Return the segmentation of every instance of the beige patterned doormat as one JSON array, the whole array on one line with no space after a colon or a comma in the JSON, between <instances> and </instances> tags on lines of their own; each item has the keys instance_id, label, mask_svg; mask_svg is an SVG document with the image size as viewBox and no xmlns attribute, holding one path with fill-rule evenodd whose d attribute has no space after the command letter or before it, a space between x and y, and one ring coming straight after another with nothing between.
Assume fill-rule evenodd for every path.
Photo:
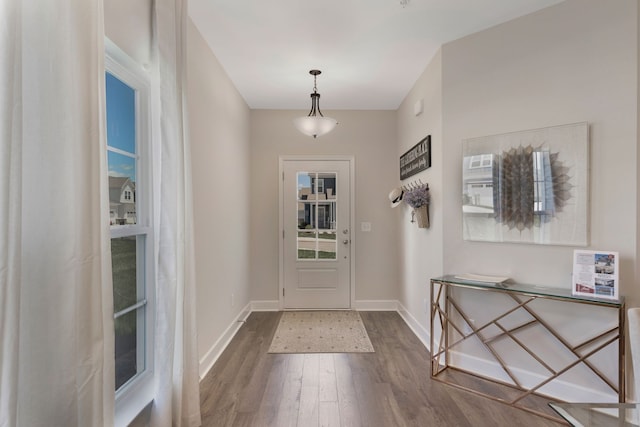
<instances>
[{"instance_id":1,"label":"beige patterned doormat","mask_svg":"<svg viewBox=\"0 0 640 427\"><path fill-rule=\"evenodd\" d=\"M268 352L277 353L370 353L374 350L358 311L288 311L283 313Z\"/></svg>"}]
</instances>

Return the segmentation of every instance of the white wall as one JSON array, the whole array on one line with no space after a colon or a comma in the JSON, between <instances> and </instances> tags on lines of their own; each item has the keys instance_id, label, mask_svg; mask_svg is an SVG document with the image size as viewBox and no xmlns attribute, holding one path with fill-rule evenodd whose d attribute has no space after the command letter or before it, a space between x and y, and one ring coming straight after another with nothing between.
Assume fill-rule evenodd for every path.
<instances>
[{"instance_id":1,"label":"white wall","mask_svg":"<svg viewBox=\"0 0 640 427\"><path fill-rule=\"evenodd\" d=\"M573 247L475 243L462 241L461 196L461 140L468 138L585 121L589 122L591 135L591 171L590 248L620 251L622 294L636 296L638 292L635 282L636 244L637 94L637 1L602 2L595 0L569 0L558 5L450 43L443 47L443 103L444 161L443 192L445 196L444 269L446 273L472 272L505 275L523 282L570 288Z\"/></svg>"},{"instance_id":2,"label":"white wall","mask_svg":"<svg viewBox=\"0 0 640 427\"><path fill-rule=\"evenodd\" d=\"M640 150L636 149L640 146L640 7L638 5L636 19L636 56L637 60L636 67L636 89L638 96L636 99L636 137L635 144L636 148L635 153L636 169L635 173L636 183L636 211L636 256L640 253L640 215L637 213L640 213ZM628 305L635 307L640 306L640 289L634 293L629 293L633 296L627 300ZM640 264L636 257L635 267L635 279L640 278ZM640 401L640 390L638 390L638 401ZM640 388L640 380L638 384ZM638 375L640 378L640 371Z\"/></svg>"},{"instance_id":3,"label":"white wall","mask_svg":"<svg viewBox=\"0 0 640 427\"><path fill-rule=\"evenodd\" d=\"M138 0L134 1L126 0L104 0L104 7L105 30L107 37L137 62L144 66L150 62L151 54L151 38L152 32L151 23L152 13L151 0Z\"/></svg>"},{"instance_id":4,"label":"white wall","mask_svg":"<svg viewBox=\"0 0 640 427\"><path fill-rule=\"evenodd\" d=\"M400 252L401 303L408 309L407 317L418 320L423 330L430 324L423 306L429 278L445 273L470 272L511 276L517 281L570 289L573 247L467 242L462 239L461 172L462 157L461 140L468 138L584 121L590 122L591 135L590 248L619 251L621 255L621 291L630 306L640 303L640 291L635 285L637 266L638 228L637 124L638 120L638 11L636 1L609 2L569 0L561 4L446 44L431 62L398 109L398 154L402 154L426 134L432 134L432 167L412 178L430 182L432 197L430 230L419 230L407 223L409 208L400 214L401 245ZM591 327L595 328L610 320L610 313L593 307L555 307L551 304L536 304L540 313L559 309L563 314L557 328L577 340ZM579 368L564 376L566 388L547 388L545 392L575 399L579 396L603 398L611 390ZM500 378L500 372L473 342L465 343L464 350L478 358L454 357L453 362ZM486 295L458 294L461 303L477 320L487 316L489 306L500 307L504 302ZM540 329L527 334L527 342L544 349L543 353L556 363L566 363L566 353ZM514 367L542 374L519 355L506 361ZM425 112L416 118L413 114L413 105L424 98ZM614 379L618 373L604 360L604 373ZM604 357L615 357L609 348ZM510 354L520 354L514 347Z\"/></svg>"},{"instance_id":5,"label":"white wall","mask_svg":"<svg viewBox=\"0 0 640 427\"><path fill-rule=\"evenodd\" d=\"M637 221L637 193L638 42L637 37L638 18L637 1L604 2L593 0L568 0L560 4L447 44L442 49L442 194L444 231L442 236L443 272L452 274L466 272L509 276L520 282L570 289L573 247L540 245L467 242L462 239L461 174L461 141L468 138L585 121L590 124L590 248L619 251L621 256L621 293L627 296L630 305L637 305L640 295L636 283L638 234ZM590 327L584 322L605 323L606 315L600 310L566 306L561 309L559 327L576 340ZM495 297L461 294L462 305L480 319L487 307L501 305ZM575 370L563 378L582 387L586 395L608 394L608 389L596 380L586 380L585 371ZM527 337L527 342L542 348L552 360L562 359L562 349L538 330ZM559 397L576 399L578 388L569 388L571 395ZM542 312L548 310L552 304L536 306ZM607 373L615 379L616 370ZM480 356L474 363L483 360L487 356ZM458 359L462 365L471 361Z\"/></svg>"},{"instance_id":6,"label":"white wall","mask_svg":"<svg viewBox=\"0 0 640 427\"><path fill-rule=\"evenodd\" d=\"M413 328L425 338L429 323L427 306L429 299L429 278L442 275L443 256L442 249L444 222L443 196L442 192L443 152L442 110L442 54L438 51L400 106L397 112L398 129L397 136L398 148L395 156L399 157L427 135L431 135L431 149L432 167L401 182L396 174L397 183L408 184L415 180L420 180L425 183L429 183L431 196L430 217L430 229L418 229L416 224L410 223L411 208L404 203L397 207L396 218L400 222L399 229L400 303L407 309L408 313L422 328ZM414 112L415 103L423 101L423 112L417 117Z\"/></svg>"},{"instance_id":7,"label":"white wall","mask_svg":"<svg viewBox=\"0 0 640 427\"><path fill-rule=\"evenodd\" d=\"M250 115L248 107L191 21L189 21L187 40L189 127L192 151L192 169L193 175L195 247L196 258L198 346L201 363L207 364L214 356L212 350L239 313L249 302L249 214L250 210L249 191L249 123Z\"/></svg>"},{"instance_id":8,"label":"white wall","mask_svg":"<svg viewBox=\"0 0 640 427\"><path fill-rule=\"evenodd\" d=\"M355 155L355 213L356 223L353 227L356 249L356 300L394 300L398 298L397 275L397 241L396 224L387 196L396 183L398 174L395 115L394 111L324 111L325 115L336 118L340 123L334 131L315 140L300 133L293 127L292 118L308 114L306 111L276 110L252 110L251 115L251 266L252 300L263 301L278 301L279 274L278 269L279 245L278 212L278 161L280 155ZM372 222L372 232L360 232L360 222Z\"/></svg>"}]
</instances>

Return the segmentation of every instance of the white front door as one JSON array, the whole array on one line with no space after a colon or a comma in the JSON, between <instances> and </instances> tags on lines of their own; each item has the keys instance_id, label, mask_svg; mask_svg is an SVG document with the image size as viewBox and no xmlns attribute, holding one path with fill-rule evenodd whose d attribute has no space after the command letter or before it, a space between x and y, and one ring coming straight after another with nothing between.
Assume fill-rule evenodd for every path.
<instances>
[{"instance_id":1,"label":"white front door","mask_svg":"<svg viewBox=\"0 0 640 427\"><path fill-rule=\"evenodd\" d=\"M350 263L351 230L350 221L350 199L351 177L349 160L284 160L283 165L283 254L283 309L349 309L351 304Z\"/></svg>"}]
</instances>

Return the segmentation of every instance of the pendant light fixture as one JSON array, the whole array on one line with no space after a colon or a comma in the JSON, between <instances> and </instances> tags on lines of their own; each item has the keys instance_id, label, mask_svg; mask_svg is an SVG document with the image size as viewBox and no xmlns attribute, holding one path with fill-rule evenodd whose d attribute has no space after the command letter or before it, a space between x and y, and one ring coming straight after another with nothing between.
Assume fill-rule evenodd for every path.
<instances>
[{"instance_id":1,"label":"pendant light fixture","mask_svg":"<svg viewBox=\"0 0 640 427\"><path fill-rule=\"evenodd\" d=\"M307 116L297 118L293 121L296 128L302 133L315 138L323 135L333 130L338 123L335 119L328 117L324 117L320 110L319 103L320 95L317 91L316 82L316 78L322 72L319 70L310 70L309 73L314 76L314 82L313 93L311 94L312 104L310 112Z\"/></svg>"}]
</instances>

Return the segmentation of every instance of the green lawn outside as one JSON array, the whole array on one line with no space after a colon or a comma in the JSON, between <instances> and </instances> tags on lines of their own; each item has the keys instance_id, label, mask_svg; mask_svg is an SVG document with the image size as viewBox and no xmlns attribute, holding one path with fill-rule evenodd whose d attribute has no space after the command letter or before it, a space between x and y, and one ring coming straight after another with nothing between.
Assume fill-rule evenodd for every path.
<instances>
[{"instance_id":1,"label":"green lawn outside","mask_svg":"<svg viewBox=\"0 0 640 427\"><path fill-rule=\"evenodd\" d=\"M114 310L114 314L136 303L137 301L137 289L136 278L137 274L136 263L136 237L126 237L122 238L115 238L111 240ZM116 334L121 333L130 333L135 330L136 324L136 316L127 316L119 319L115 322L116 328Z\"/></svg>"},{"instance_id":2,"label":"green lawn outside","mask_svg":"<svg viewBox=\"0 0 640 427\"><path fill-rule=\"evenodd\" d=\"M300 249L298 251L298 259L315 259L315 251L312 250ZM334 252L319 251L318 254L318 258L321 259L336 259L336 253Z\"/></svg>"},{"instance_id":3,"label":"green lawn outside","mask_svg":"<svg viewBox=\"0 0 640 427\"><path fill-rule=\"evenodd\" d=\"M137 237L131 237L115 238L111 240L114 314L137 303L137 268L136 257ZM115 332L115 389L117 390L137 373L137 318L138 310L134 310L114 320Z\"/></svg>"}]
</instances>

